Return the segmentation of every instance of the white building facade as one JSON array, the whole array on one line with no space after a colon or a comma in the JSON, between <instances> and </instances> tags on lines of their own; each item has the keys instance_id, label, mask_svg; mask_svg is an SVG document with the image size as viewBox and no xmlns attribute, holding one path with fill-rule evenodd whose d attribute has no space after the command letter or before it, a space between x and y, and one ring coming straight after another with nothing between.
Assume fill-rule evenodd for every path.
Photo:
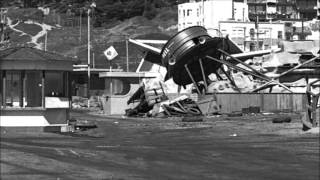
<instances>
[{"instance_id":1,"label":"white building facade","mask_svg":"<svg viewBox=\"0 0 320 180\"><path fill-rule=\"evenodd\" d=\"M229 35L230 38L241 48L245 51L251 51L250 47L252 43L256 45L257 42L259 42L259 49L268 49L278 47L280 41L285 38L285 24L281 22L274 22L272 23L262 22L258 24L258 29L255 22L246 22L226 21L219 21L219 29L223 36Z\"/></svg>"},{"instance_id":2,"label":"white building facade","mask_svg":"<svg viewBox=\"0 0 320 180\"><path fill-rule=\"evenodd\" d=\"M192 1L188 3L178 4L178 29L179 31L191 26L195 26L198 25L203 26L208 29L219 29L219 21L224 21L233 19L237 21L248 21L248 7L246 3L234 2L231 0L208 0L206 1L197 1L199 2Z\"/></svg>"},{"instance_id":3,"label":"white building facade","mask_svg":"<svg viewBox=\"0 0 320 180\"><path fill-rule=\"evenodd\" d=\"M232 0L209 0L205 1L192 1L178 5L178 30L180 31L191 26L204 26L208 31L210 35L215 36L219 34L216 33L220 31L219 35L228 36L239 46L245 51L251 51L254 43L255 49L269 49L279 45L279 40L284 39L285 37L285 28L284 23L276 22L271 23L269 22L250 22L249 19L248 5L246 0L242 2L235 2ZM267 11L271 13L275 10L271 1L270 7Z\"/></svg>"}]
</instances>

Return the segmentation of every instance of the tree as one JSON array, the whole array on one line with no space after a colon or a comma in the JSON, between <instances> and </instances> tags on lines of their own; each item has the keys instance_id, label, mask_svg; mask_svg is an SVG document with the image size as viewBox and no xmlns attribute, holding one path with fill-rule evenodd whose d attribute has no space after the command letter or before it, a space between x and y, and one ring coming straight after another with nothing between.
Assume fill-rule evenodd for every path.
<instances>
[{"instance_id":1,"label":"tree","mask_svg":"<svg viewBox=\"0 0 320 180\"><path fill-rule=\"evenodd\" d=\"M144 7L143 16L147 18L147 19L151 19L155 17L156 15L156 10L154 0L144 0Z\"/></svg>"}]
</instances>

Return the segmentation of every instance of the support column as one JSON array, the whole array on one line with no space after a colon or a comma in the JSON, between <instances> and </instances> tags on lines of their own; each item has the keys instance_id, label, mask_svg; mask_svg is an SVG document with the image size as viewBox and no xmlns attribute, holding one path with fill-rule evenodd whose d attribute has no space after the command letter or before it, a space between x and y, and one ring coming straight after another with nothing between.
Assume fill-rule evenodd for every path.
<instances>
[{"instance_id":1,"label":"support column","mask_svg":"<svg viewBox=\"0 0 320 180\"><path fill-rule=\"evenodd\" d=\"M241 93L240 89L238 87L231 76L229 76L231 75L227 73L223 68L222 66L221 68L220 68L222 72L226 75L228 79L231 83L236 89L237 91Z\"/></svg>"},{"instance_id":2,"label":"support column","mask_svg":"<svg viewBox=\"0 0 320 180\"><path fill-rule=\"evenodd\" d=\"M207 80L205 76L204 68L203 67L202 60L200 57L199 61L201 70L204 83L205 89L206 93L208 89Z\"/></svg>"},{"instance_id":3,"label":"support column","mask_svg":"<svg viewBox=\"0 0 320 180\"><path fill-rule=\"evenodd\" d=\"M26 90L27 86L26 87L27 83L27 79L26 72L24 72L23 85L22 90L23 88L23 107L24 107L28 104L25 104L25 103L27 96L27 88Z\"/></svg>"},{"instance_id":4,"label":"support column","mask_svg":"<svg viewBox=\"0 0 320 180\"><path fill-rule=\"evenodd\" d=\"M45 108L45 72L43 69L42 73L42 77L41 81L42 85L42 94L41 92L42 96L42 107Z\"/></svg>"},{"instance_id":5,"label":"support column","mask_svg":"<svg viewBox=\"0 0 320 180\"><path fill-rule=\"evenodd\" d=\"M3 85L2 83L3 90L2 88L3 95L2 93L2 100L3 98L2 104L5 109L6 105L6 72L4 69L3 74L3 78L2 76L3 83L2 81Z\"/></svg>"},{"instance_id":6,"label":"support column","mask_svg":"<svg viewBox=\"0 0 320 180\"><path fill-rule=\"evenodd\" d=\"M25 81L24 83L25 75L25 71L21 71L20 78L20 92L19 101L19 105L20 107L24 107L24 87Z\"/></svg>"},{"instance_id":7,"label":"support column","mask_svg":"<svg viewBox=\"0 0 320 180\"><path fill-rule=\"evenodd\" d=\"M199 95L201 94L201 93L198 86L193 77L186 63L185 65L184 65L187 72L195 87Z\"/></svg>"}]
</instances>

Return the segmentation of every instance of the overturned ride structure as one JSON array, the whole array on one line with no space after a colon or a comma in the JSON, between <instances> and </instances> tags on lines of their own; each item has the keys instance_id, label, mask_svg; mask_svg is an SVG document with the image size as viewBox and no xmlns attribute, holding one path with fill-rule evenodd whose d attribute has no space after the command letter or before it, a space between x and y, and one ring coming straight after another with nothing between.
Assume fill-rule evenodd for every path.
<instances>
[{"instance_id":1,"label":"overturned ride structure","mask_svg":"<svg viewBox=\"0 0 320 180\"><path fill-rule=\"evenodd\" d=\"M285 84L280 82L280 78L290 75L296 72L303 78L307 79L312 77L319 78L320 74L320 66L309 68L306 72L302 67L305 65L315 61L319 61L319 57L314 57L303 62L284 71L273 77L270 77L263 73L255 69L243 61L245 61L256 56L260 56L280 51L280 49L270 50L263 50L251 52L244 52L231 40L227 37L211 37L203 26L193 26L179 32L168 40L160 50L147 44L142 43L136 40L130 39L129 41L141 48L145 54L145 60L167 68L167 73L165 77L165 81L172 78L175 83L180 86L185 86L192 83L194 86L198 94L204 94L208 91L209 74L215 74L218 80L222 80L222 76L225 76L240 94L241 90L237 86L231 74L231 70L236 70L252 76L252 77L261 81L262 83L256 88L251 90L251 92L258 92L270 88L270 93L273 86L277 85L283 88L290 93L294 92Z\"/></svg>"}]
</instances>

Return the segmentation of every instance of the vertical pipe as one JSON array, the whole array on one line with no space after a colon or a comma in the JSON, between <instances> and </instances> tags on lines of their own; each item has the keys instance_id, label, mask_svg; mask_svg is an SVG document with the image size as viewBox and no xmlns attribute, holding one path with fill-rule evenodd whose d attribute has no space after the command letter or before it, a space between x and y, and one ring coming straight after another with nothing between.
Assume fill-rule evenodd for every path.
<instances>
[{"instance_id":1,"label":"vertical pipe","mask_svg":"<svg viewBox=\"0 0 320 180\"><path fill-rule=\"evenodd\" d=\"M125 39L126 37L126 61L127 69L126 67L128 73L129 71L129 53L128 55L129 51L128 47L129 49L128 44L128 39L126 34Z\"/></svg>"},{"instance_id":2,"label":"vertical pipe","mask_svg":"<svg viewBox=\"0 0 320 180\"><path fill-rule=\"evenodd\" d=\"M184 66L187 72L195 87L199 95L201 94L201 93L198 86L193 77L186 63Z\"/></svg>"},{"instance_id":3,"label":"vertical pipe","mask_svg":"<svg viewBox=\"0 0 320 180\"><path fill-rule=\"evenodd\" d=\"M200 57L199 61L202 75L202 76L204 82L205 90L206 92L208 88L207 81L205 75L204 68L203 67L202 60Z\"/></svg>"}]
</instances>

